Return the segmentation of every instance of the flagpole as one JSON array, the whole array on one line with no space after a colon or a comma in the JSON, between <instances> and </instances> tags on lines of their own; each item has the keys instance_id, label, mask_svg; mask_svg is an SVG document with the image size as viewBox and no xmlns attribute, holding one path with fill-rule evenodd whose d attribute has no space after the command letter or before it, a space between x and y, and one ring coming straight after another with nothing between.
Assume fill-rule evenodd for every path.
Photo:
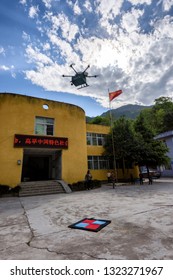
<instances>
[{"instance_id":1,"label":"flagpole","mask_svg":"<svg viewBox=\"0 0 173 280\"><path fill-rule=\"evenodd\" d=\"M112 113L111 102L109 94L109 88L108 90L109 104L110 120L111 137L112 139L113 155L113 167L114 169L116 182L118 182L117 174L116 163L115 152L114 139L113 128L113 124Z\"/></svg>"}]
</instances>

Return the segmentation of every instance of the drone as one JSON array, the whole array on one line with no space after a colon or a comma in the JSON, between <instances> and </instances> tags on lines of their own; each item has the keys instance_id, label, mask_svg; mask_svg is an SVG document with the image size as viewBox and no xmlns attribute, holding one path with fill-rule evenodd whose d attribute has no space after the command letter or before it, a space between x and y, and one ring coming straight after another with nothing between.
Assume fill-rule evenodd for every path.
<instances>
[{"instance_id":1,"label":"drone","mask_svg":"<svg viewBox=\"0 0 173 280\"><path fill-rule=\"evenodd\" d=\"M70 67L74 70L75 74L76 75L70 75L72 76L66 75L62 75L62 77L69 77L73 78L71 80L71 85L73 85L77 87L78 89L82 89L82 88L90 86L87 83L86 79L90 77L95 77L95 78L99 75L91 75L93 76L88 75L87 70L90 66L89 64L83 72L77 72L73 66L75 64L71 64Z\"/></svg>"}]
</instances>

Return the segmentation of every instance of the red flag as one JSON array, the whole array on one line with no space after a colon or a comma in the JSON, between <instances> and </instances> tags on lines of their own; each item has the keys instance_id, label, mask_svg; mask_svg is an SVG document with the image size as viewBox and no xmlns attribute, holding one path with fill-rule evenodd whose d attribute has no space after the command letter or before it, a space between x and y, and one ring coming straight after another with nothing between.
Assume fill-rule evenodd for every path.
<instances>
[{"instance_id":1,"label":"red flag","mask_svg":"<svg viewBox=\"0 0 173 280\"><path fill-rule=\"evenodd\" d=\"M114 92L110 92L109 95L109 100L112 101L115 97L119 96L122 92L122 90L118 90Z\"/></svg>"}]
</instances>

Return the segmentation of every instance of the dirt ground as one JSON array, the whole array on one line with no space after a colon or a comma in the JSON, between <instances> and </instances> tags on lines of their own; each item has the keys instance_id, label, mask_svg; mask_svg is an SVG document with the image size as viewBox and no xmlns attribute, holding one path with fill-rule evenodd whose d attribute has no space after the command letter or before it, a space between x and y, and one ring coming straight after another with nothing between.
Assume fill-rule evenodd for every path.
<instances>
[{"instance_id":1,"label":"dirt ground","mask_svg":"<svg viewBox=\"0 0 173 280\"><path fill-rule=\"evenodd\" d=\"M156 260L173 259L173 180L160 179L155 181L149 186L147 181L141 187L139 184L131 185L117 186L114 190L111 184L104 185L99 189L72 193L30 197L12 197L0 198L0 259L3 260L47 260L117 260ZM111 223L98 232L94 232L72 229L68 228L69 225L87 217L92 218L111 220Z\"/></svg>"}]
</instances>

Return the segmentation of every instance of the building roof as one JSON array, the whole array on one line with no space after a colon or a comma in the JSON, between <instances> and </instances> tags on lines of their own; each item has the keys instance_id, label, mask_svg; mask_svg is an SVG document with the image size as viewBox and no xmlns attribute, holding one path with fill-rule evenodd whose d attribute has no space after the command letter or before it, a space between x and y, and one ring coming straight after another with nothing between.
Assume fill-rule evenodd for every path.
<instances>
[{"instance_id":1,"label":"building roof","mask_svg":"<svg viewBox=\"0 0 173 280\"><path fill-rule=\"evenodd\" d=\"M37 97L32 96L23 94L14 93L4 92L0 92L0 97L3 96L7 95L10 96L10 95L14 97L19 97L28 98L28 100L32 100L32 99L45 101L54 103L59 104L57 103L61 104L64 104L69 106L78 108L85 113L84 109L80 107L77 105L72 104L58 101L50 99L43 98Z\"/></svg>"},{"instance_id":2,"label":"building roof","mask_svg":"<svg viewBox=\"0 0 173 280\"><path fill-rule=\"evenodd\" d=\"M169 138L173 136L173 130L169 131L167 131L156 136L153 138L159 140L160 139Z\"/></svg>"}]
</instances>

